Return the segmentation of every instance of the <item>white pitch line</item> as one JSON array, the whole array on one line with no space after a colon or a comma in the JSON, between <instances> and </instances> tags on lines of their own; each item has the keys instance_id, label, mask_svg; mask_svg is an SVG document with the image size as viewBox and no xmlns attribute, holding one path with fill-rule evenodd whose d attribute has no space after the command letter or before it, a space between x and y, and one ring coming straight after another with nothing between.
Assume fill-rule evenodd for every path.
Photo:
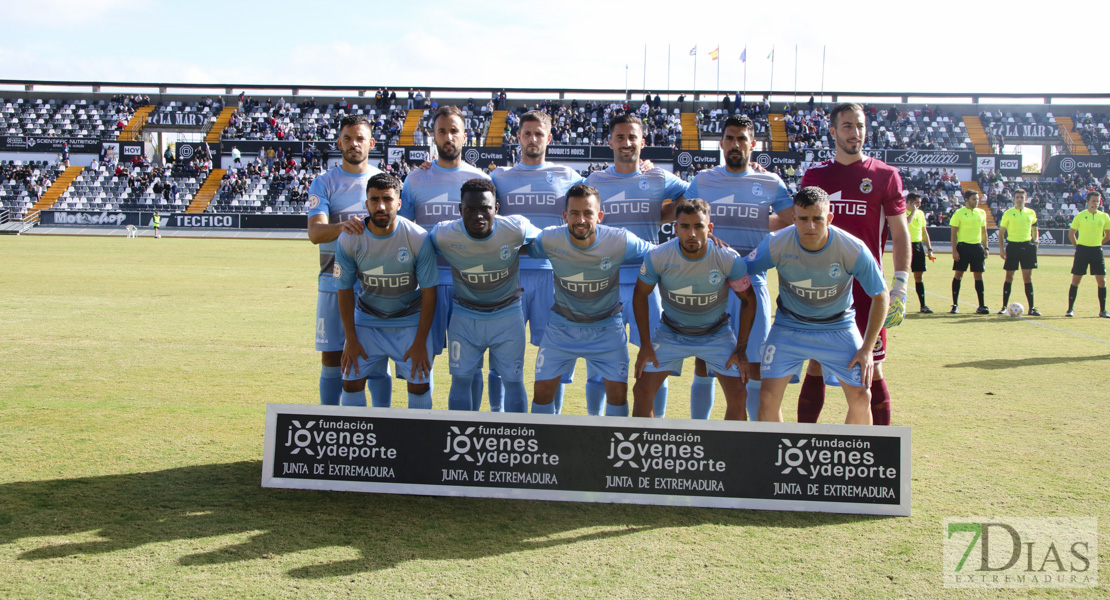
<instances>
[{"instance_id":1,"label":"white pitch line","mask_svg":"<svg viewBox=\"0 0 1110 600\"><path fill-rule=\"evenodd\" d=\"M1019 319L1023 322L1050 329L1056 331L1069 334L1078 337L1110 345L1110 340L1098 338L1073 331L1056 327L1023 316ZM925 294L941 298L949 299L951 298L928 290ZM960 302L961 306L969 304L966 302ZM992 311L991 316L1001 316L996 314ZM976 309L978 305L970 305ZM907 296L907 300L911 299Z\"/></svg>"}]
</instances>

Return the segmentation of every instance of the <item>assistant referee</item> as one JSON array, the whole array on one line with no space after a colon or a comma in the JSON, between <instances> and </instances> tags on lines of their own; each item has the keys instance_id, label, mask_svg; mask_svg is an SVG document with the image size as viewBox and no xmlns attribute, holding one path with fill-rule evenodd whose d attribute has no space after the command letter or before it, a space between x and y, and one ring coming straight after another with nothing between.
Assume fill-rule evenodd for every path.
<instances>
[{"instance_id":1,"label":"assistant referee","mask_svg":"<svg viewBox=\"0 0 1110 600\"><path fill-rule=\"evenodd\" d=\"M1026 207L1026 190L1020 188L1014 192L1014 206L1006 210L999 223L999 234L1000 246L1000 257L1004 260L1005 279L1003 287L1003 302L998 314L1005 314L1008 307L1014 273L1020 266L1024 283L1025 292L1028 303L1030 316L1042 316L1035 306L1031 270L1037 268L1037 252L1038 236L1037 217L1034 210Z\"/></svg>"},{"instance_id":2,"label":"assistant referee","mask_svg":"<svg viewBox=\"0 0 1110 600\"><path fill-rule=\"evenodd\" d=\"M987 314L991 313L984 303L984 284L982 278L986 258L989 254L985 211L978 208L979 192L970 189L963 192L965 205L955 212L950 221L951 231L954 278L952 284L952 294L953 302L950 313L955 314L959 313L958 300L963 275L970 266L975 282L975 288L979 304L975 314Z\"/></svg>"},{"instance_id":3,"label":"assistant referee","mask_svg":"<svg viewBox=\"0 0 1110 600\"><path fill-rule=\"evenodd\" d=\"M1092 191L1087 194L1087 209L1076 215L1071 223L1069 234L1071 243L1076 247L1072 270L1072 281L1069 293L1069 305L1065 316L1074 317L1073 309L1079 283L1089 267L1091 275L1096 279L1100 309L1099 317L1110 318L1110 313L1106 312L1105 262L1101 246L1110 240L1110 215L1098 210L1102 200L1101 192Z\"/></svg>"}]
</instances>

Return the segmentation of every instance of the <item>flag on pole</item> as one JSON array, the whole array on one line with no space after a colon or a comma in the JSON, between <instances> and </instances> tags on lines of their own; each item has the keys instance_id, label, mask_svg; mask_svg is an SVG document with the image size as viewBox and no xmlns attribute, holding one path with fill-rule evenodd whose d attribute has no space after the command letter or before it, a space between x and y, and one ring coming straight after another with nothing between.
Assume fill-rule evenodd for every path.
<instances>
[{"instance_id":1,"label":"flag on pole","mask_svg":"<svg viewBox=\"0 0 1110 600\"><path fill-rule=\"evenodd\" d=\"M767 59L769 59L773 60L774 51L774 47L768 55L767 54Z\"/></svg>"},{"instance_id":2,"label":"flag on pole","mask_svg":"<svg viewBox=\"0 0 1110 600\"><path fill-rule=\"evenodd\" d=\"M717 60L719 56L719 45L717 48L712 51L708 52L712 60Z\"/></svg>"},{"instance_id":3,"label":"flag on pole","mask_svg":"<svg viewBox=\"0 0 1110 600\"><path fill-rule=\"evenodd\" d=\"M690 50L689 55L692 56L696 56L697 51L697 47L696 45Z\"/></svg>"},{"instance_id":4,"label":"flag on pole","mask_svg":"<svg viewBox=\"0 0 1110 600\"><path fill-rule=\"evenodd\" d=\"M746 63L746 45L740 56L740 61Z\"/></svg>"}]
</instances>

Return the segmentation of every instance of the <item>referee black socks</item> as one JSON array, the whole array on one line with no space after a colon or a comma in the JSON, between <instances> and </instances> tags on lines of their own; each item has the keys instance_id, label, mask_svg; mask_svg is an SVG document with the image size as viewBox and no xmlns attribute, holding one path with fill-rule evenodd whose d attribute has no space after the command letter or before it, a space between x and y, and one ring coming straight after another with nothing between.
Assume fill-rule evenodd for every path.
<instances>
[{"instance_id":1,"label":"referee black socks","mask_svg":"<svg viewBox=\"0 0 1110 600\"><path fill-rule=\"evenodd\" d=\"M1009 305L1009 300L1011 293L1012 286L1012 282L1006 280L1003 285L1003 309Z\"/></svg>"},{"instance_id":2,"label":"referee black socks","mask_svg":"<svg viewBox=\"0 0 1110 600\"><path fill-rule=\"evenodd\" d=\"M916 284L916 290L921 306L924 307L925 305L925 287L923 281L917 281Z\"/></svg>"},{"instance_id":3,"label":"referee black socks","mask_svg":"<svg viewBox=\"0 0 1110 600\"><path fill-rule=\"evenodd\" d=\"M974 283L978 301L978 306L985 306L984 297L984 285L983 280L977 279Z\"/></svg>"},{"instance_id":4,"label":"referee black socks","mask_svg":"<svg viewBox=\"0 0 1110 600\"><path fill-rule=\"evenodd\" d=\"M1035 307L1033 285L1030 281L1029 283L1025 283L1025 293L1029 306L1030 310Z\"/></svg>"}]
</instances>

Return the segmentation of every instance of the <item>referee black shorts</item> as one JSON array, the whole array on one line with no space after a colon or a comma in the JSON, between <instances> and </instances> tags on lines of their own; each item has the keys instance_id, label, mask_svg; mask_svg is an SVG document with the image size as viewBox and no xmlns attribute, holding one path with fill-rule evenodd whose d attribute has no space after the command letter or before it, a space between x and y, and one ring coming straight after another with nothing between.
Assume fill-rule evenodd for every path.
<instances>
[{"instance_id":1,"label":"referee black shorts","mask_svg":"<svg viewBox=\"0 0 1110 600\"><path fill-rule=\"evenodd\" d=\"M911 272L926 272L927 256L924 247L923 242L912 242L911 245L912 252L911 263Z\"/></svg>"},{"instance_id":2,"label":"referee black shorts","mask_svg":"<svg viewBox=\"0 0 1110 600\"><path fill-rule=\"evenodd\" d=\"M957 252L960 260L954 261L953 270L961 272L967 271L969 267L973 273L980 273L984 272L985 254L984 248L979 244L964 243L960 242L957 245Z\"/></svg>"},{"instance_id":3,"label":"referee black shorts","mask_svg":"<svg viewBox=\"0 0 1110 600\"><path fill-rule=\"evenodd\" d=\"M1086 275L1088 267L1090 268L1090 274L1103 276L1106 274L1105 261L1101 246L1089 246L1077 245L1071 272L1074 275Z\"/></svg>"},{"instance_id":4,"label":"referee black shorts","mask_svg":"<svg viewBox=\"0 0 1110 600\"><path fill-rule=\"evenodd\" d=\"M1007 257L1004 264L1004 271L1016 271L1019 267L1024 270L1037 268L1037 246L1031 241L1023 242L1007 242L1006 247Z\"/></svg>"}]
</instances>

